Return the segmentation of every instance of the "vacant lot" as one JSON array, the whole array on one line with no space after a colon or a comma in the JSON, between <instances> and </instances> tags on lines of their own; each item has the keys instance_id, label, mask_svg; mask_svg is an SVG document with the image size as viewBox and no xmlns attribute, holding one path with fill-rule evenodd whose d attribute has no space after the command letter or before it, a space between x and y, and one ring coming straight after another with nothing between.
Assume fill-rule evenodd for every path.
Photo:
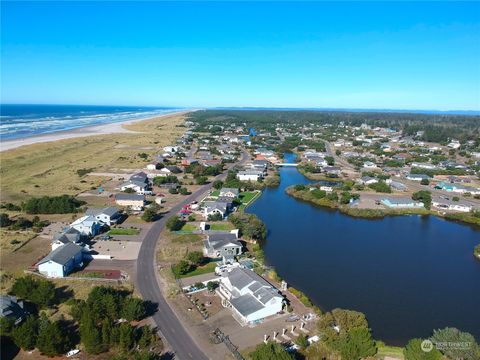
<instances>
[{"instance_id":1,"label":"vacant lot","mask_svg":"<svg viewBox=\"0 0 480 360\"><path fill-rule=\"evenodd\" d=\"M134 169L143 168L159 151L162 147L168 145L185 131L185 127L177 127L184 122L184 115L173 115L168 117L158 118L135 123L124 126L129 130L137 132L94 136L63 140L47 143L40 143L2 152L2 166L0 170L0 175L2 179L2 187L1 200L17 202L31 196L59 194L76 194L100 185L108 178L84 175L89 171L106 172L118 169ZM145 152L149 158L144 159L138 155Z\"/></svg>"}]
</instances>

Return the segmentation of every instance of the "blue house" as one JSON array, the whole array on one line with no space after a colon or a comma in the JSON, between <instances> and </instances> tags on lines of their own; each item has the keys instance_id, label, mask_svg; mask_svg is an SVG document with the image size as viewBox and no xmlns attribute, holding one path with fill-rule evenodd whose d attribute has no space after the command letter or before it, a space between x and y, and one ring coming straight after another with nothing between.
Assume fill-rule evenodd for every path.
<instances>
[{"instance_id":1,"label":"blue house","mask_svg":"<svg viewBox=\"0 0 480 360\"><path fill-rule=\"evenodd\" d=\"M399 209L412 208L423 208L424 206L425 205L421 202L415 201L411 199L407 198L385 198L380 201L381 203L389 208Z\"/></svg>"},{"instance_id":2,"label":"blue house","mask_svg":"<svg viewBox=\"0 0 480 360\"><path fill-rule=\"evenodd\" d=\"M37 264L39 272L44 275L51 278L61 278L66 276L76 269L81 267L83 264L83 247L70 242L57 248L51 252Z\"/></svg>"}]
</instances>

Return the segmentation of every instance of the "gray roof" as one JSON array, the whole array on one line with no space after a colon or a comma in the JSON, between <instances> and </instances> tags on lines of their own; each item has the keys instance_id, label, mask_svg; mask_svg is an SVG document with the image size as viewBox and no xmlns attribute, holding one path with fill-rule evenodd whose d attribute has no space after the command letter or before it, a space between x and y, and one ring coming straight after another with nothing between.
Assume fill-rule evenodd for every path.
<instances>
[{"instance_id":1,"label":"gray roof","mask_svg":"<svg viewBox=\"0 0 480 360\"><path fill-rule=\"evenodd\" d=\"M143 201L145 200L145 196L144 195L136 194L120 193L115 195L116 200L130 200L139 201Z\"/></svg>"},{"instance_id":2,"label":"gray roof","mask_svg":"<svg viewBox=\"0 0 480 360\"><path fill-rule=\"evenodd\" d=\"M120 210L116 207L111 206L113 207L99 208L91 208L87 209L86 214L86 215L90 215L94 216L98 215L103 214L110 216L112 216L118 213L119 211Z\"/></svg>"},{"instance_id":3,"label":"gray roof","mask_svg":"<svg viewBox=\"0 0 480 360\"><path fill-rule=\"evenodd\" d=\"M138 172L140 173L133 174L130 178L131 181L137 181L144 182L144 183L148 182L148 177L146 173L144 172Z\"/></svg>"},{"instance_id":4,"label":"gray roof","mask_svg":"<svg viewBox=\"0 0 480 360\"><path fill-rule=\"evenodd\" d=\"M247 316L259 310L263 309L263 305L255 299L255 297L249 294L245 295L231 299L230 302L235 309L244 316Z\"/></svg>"},{"instance_id":5,"label":"gray roof","mask_svg":"<svg viewBox=\"0 0 480 360\"><path fill-rule=\"evenodd\" d=\"M60 233L55 234L53 238L55 240L61 241L61 242L65 244L69 242L75 242L81 234L80 233L77 229L70 227L64 231Z\"/></svg>"},{"instance_id":6,"label":"gray roof","mask_svg":"<svg viewBox=\"0 0 480 360\"><path fill-rule=\"evenodd\" d=\"M82 252L82 247L70 242L66 244L59 247L51 252L45 257L36 264L39 265L49 261L52 261L59 264L65 265L66 263L80 252Z\"/></svg>"},{"instance_id":7,"label":"gray roof","mask_svg":"<svg viewBox=\"0 0 480 360\"><path fill-rule=\"evenodd\" d=\"M130 180L122 184L121 187L127 186L129 185L133 185L137 186L141 188L145 188L147 184L144 182L140 180L134 180L130 179Z\"/></svg>"},{"instance_id":8,"label":"gray roof","mask_svg":"<svg viewBox=\"0 0 480 360\"><path fill-rule=\"evenodd\" d=\"M22 318L25 314L23 307L23 301L17 302L16 296L4 295L0 295L0 317L9 317L17 319Z\"/></svg>"},{"instance_id":9,"label":"gray roof","mask_svg":"<svg viewBox=\"0 0 480 360\"><path fill-rule=\"evenodd\" d=\"M237 246L242 247L242 245L237 239L236 234L227 233L225 234L212 234L208 236L208 238L207 243L214 249L218 249L223 247L231 243Z\"/></svg>"},{"instance_id":10,"label":"gray roof","mask_svg":"<svg viewBox=\"0 0 480 360\"><path fill-rule=\"evenodd\" d=\"M236 188L223 188L221 189L220 190L220 194L225 193L231 192L232 193L237 196L238 196L239 192L240 191Z\"/></svg>"},{"instance_id":11,"label":"gray roof","mask_svg":"<svg viewBox=\"0 0 480 360\"><path fill-rule=\"evenodd\" d=\"M238 289L241 289L255 281L260 283L264 286L272 287L267 281L253 271L241 268L236 268L230 272L228 276L231 284Z\"/></svg>"}]
</instances>

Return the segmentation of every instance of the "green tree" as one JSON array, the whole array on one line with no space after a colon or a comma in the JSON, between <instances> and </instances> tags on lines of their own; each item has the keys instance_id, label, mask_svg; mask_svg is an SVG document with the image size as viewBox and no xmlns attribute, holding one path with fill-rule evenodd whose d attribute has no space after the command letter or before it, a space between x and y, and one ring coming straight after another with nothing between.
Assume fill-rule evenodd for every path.
<instances>
[{"instance_id":1,"label":"green tree","mask_svg":"<svg viewBox=\"0 0 480 360\"><path fill-rule=\"evenodd\" d=\"M63 332L58 323L59 322L50 322L44 314L39 321L38 330L38 334L36 346L42 354L49 356L53 356L65 353L68 349L70 345L70 341L64 331Z\"/></svg>"},{"instance_id":2,"label":"green tree","mask_svg":"<svg viewBox=\"0 0 480 360\"><path fill-rule=\"evenodd\" d=\"M480 348L473 335L467 332L463 332L455 328L450 328L449 327L442 329L434 330L432 337L430 339L439 350L450 359L476 360L480 358ZM460 346L445 346L442 344L457 344Z\"/></svg>"},{"instance_id":3,"label":"green tree","mask_svg":"<svg viewBox=\"0 0 480 360\"><path fill-rule=\"evenodd\" d=\"M90 313L86 312L82 315L79 328L80 337L81 341L85 348L85 351L90 354L97 354L101 353L104 349L103 338L94 320L93 316Z\"/></svg>"},{"instance_id":4,"label":"green tree","mask_svg":"<svg viewBox=\"0 0 480 360\"><path fill-rule=\"evenodd\" d=\"M205 176L199 176L195 178L196 184L201 185L203 185L207 183L208 178Z\"/></svg>"},{"instance_id":5,"label":"green tree","mask_svg":"<svg viewBox=\"0 0 480 360\"><path fill-rule=\"evenodd\" d=\"M14 327L12 331L12 337L16 345L21 348L28 351L34 349L36 344L38 332L38 324L37 320L34 316L30 315L25 321L18 326Z\"/></svg>"},{"instance_id":6,"label":"green tree","mask_svg":"<svg viewBox=\"0 0 480 360\"><path fill-rule=\"evenodd\" d=\"M425 178L426 179L422 179L420 183L422 185L429 185L430 183L430 181L429 180Z\"/></svg>"},{"instance_id":7,"label":"green tree","mask_svg":"<svg viewBox=\"0 0 480 360\"><path fill-rule=\"evenodd\" d=\"M340 336L339 340L336 346L335 346L342 356L342 360L358 360L366 357L375 355L377 351L375 343L371 336L369 329L363 327L361 328L355 328L350 330L347 334Z\"/></svg>"},{"instance_id":8,"label":"green tree","mask_svg":"<svg viewBox=\"0 0 480 360\"><path fill-rule=\"evenodd\" d=\"M55 299L55 288L54 284L47 280L41 279L35 279L31 276L21 277L17 279L12 286L11 292L18 297L32 302L41 308L44 308L52 305Z\"/></svg>"},{"instance_id":9,"label":"green tree","mask_svg":"<svg viewBox=\"0 0 480 360\"><path fill-rule=\"evenodd\" d=\"M151 222L155 220L157 216L157 212L153 209L149 208L147 208L144 212L141 217L142 219L143 220L147 222Z\"/></svg>"},{"instance_id":10,"label":"green tree","mask_svg":"<svg viewBox=\"0 0 480 360\"><path fill-rule=\"evenodd\" d=\"M14 319L10 317L9 317L4 316L0 317L0 336L10 336L14 326L15 321Z\"/></svg>"},{"instance_id":11,"label":"green tree","mask_svg":"<svg viewBox=\"0 0 480 360\"><path fill-rule=\"evenodd\" d=\"M102 343L104 348L109 348L110 346L113 342L112 336L113 332L113 323L111 319L106 318L102 321L101 334Z\"/></svg>"},{"instance_id":12,"label":"green tree","mask_svg":"<svg viewBox=\"0 0 480 360\"><path fill-rule=\"evenodd\" d=\"M11 225L12 222L9 217L8 214L4 213L1 213L0 216L0 227L6 227L10 225Z\"/></svg>"},{"instance_id":13,"label":"green tree","mask_svg":"<svg viewBox=\"0 0 480 360\"><path fill-rule=\"evenodd\" d=\"M212 185L214 189L220 190L223 186L223 182L220 180L215 180Z\"/></svg>"},{"instance_id":14,"label":"green tree","mask_svg":"<svg viewBox=\"0 0 480 360\"><path fill-rule=\"evenodd\" d=\"M195 265L201 265L205 260L205 259L202 252L198 251L192 251L187 254L186 259Z\"/></svg>"},{"instance_id":15,"label":"green tree","mask_svg":"<svg viewBox=\"0 0 480 360\"><path fill-rule=\"evenodd\" d=\"M129 321L140 320L144 318L146 314L145 304L143 300L139 298L133 297L126 297L123 302L122 311L122 317Z\"/></svg>"},{"instance_id":16,"label":"green tree","mask_svg":"<svg viewBox=\"0 0 480 360\"><path fill-rule=\"evenodd\" d=\"M439 360L442 356L440 352L434 347L431 351L427 352L421 349L421 345L424 340L417 338L409 340L409 341L403 350L403 355L404 353L405 360Z\"/></svg>"},{"instance_id":17,"label":"green tree","mask_svg":"<svg viewBox=\"0 0 480 360\"><path fill-rule=\"evenodd\" d=\"M138 330L139 334L138 339L138 344L141 349L144 349L148 347L156 341L156 334L155 332L150 326L146 325L147 326L143 326Z\"/></svg>"},{"instance_id":18,"label":"green tree","mask_svg":"<svg viewBox=\"0 0 480 360\"><path fill-rule=\"evenodd\" d=\"M296 342L296 343L301 349L305 349L307 348L309 344L307 336L303 334L301 334L297 337Z\"/></svg>"},{"instance_id":19,"label":"green tree","mask_svg":"<svg viewBox=\"0 0 480 360\"><path fill-rule=\"evenodd\" d=\"M430 191L422 190L412 194L412 199L414 200L423 202L426 209L430 209L432 200Z\"/></svg>"},{"instance_id":20,"label":"green tree","mask_svg":"<svg viewBox=\"0 0 480 360\"><path fill-rule=\"evenodd\" d=\"M327 156L326 155L325 160L329 166L333 166L335 163L334 158L331 156Z\"/></svg>"},{"instance_id":21,"label":"green tree","mask_svg":"<svg viewBox=\"0 0 480 360\"><path fill-rule=\"evenodd\" d=\"M175 275L178 276L186 274L191 271L193 267L192 266L188 261L184 260L180 260L179 262L174 265L172 269Z\"/></svg>"},{"instance_id":22,"label":"green tree","mask_svg":"<svg viewBox=\"0 0 480 360\"><path fill-rule=\"evenodd\" d=\"M135 340L134 333L134 328L128 323L122 323L119 327L119 344L120 348L126 351L132 349Z\"/></svg>"},{"instance_id":23,"label":"green tree","mask_svg":"<svg viewBox=\"0 0 480 360\"><path fill-rule=\"evenodd\" d=\"M30 315L24 322L14 328L13 327L12 336L13 340L18 347L24 350L30 350L34 349L37 342L38 328L38 324L37 320L34 316Z\"/></svg>"},{"instance_id":24,"label":"green tree","mask_svg":"<svg viewBox=\"0 0 480 360\"><path fill-rule=\"evenodd\" d=\"M177 231L181 229L185 223L185 222L181 220L179 216L173 216L167 220L166 225L167 229L168 229L171 231Z\"/></svg>"},{"instance_id":25,"label":"green tree","mask_svg":"<svg viewBox=\"0 0 480 360\"><path fill-rule=\"evenodd\" d=\"M263 343L257 346L253 352L249 354L250 358L253 360L294 360L293 356L285 351L281 344L268 342L267 344Z\"/></svg>"}]
</instances>

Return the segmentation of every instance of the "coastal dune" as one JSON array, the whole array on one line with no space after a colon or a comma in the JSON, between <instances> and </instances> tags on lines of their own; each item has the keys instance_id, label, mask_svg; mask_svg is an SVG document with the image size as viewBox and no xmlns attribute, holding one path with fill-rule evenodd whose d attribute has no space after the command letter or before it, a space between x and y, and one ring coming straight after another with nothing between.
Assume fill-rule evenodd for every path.
<instances>
[{"instance_id":1,"label":"coastal dune","mask_svg":"<svg viewBox=\"0 0 480 360\"><path fill-rule=\"evenodd\" d=\"M128 120L121 122L108 123L69 130L54 132L30 137L7 140L0 141L0 150L1 152L18 148L22 146L35 144L39 143L56 141L81 137L86 137L98 135L102 135L124 133L135 133L135 131L125 128L125 125L130 125L137 122L148 121L153 119L169 117L176 115L182 115L187 113L189 111L180 111L182 112L170 113L156 116L149 119Z\"/></svg>"}]
</instances>

